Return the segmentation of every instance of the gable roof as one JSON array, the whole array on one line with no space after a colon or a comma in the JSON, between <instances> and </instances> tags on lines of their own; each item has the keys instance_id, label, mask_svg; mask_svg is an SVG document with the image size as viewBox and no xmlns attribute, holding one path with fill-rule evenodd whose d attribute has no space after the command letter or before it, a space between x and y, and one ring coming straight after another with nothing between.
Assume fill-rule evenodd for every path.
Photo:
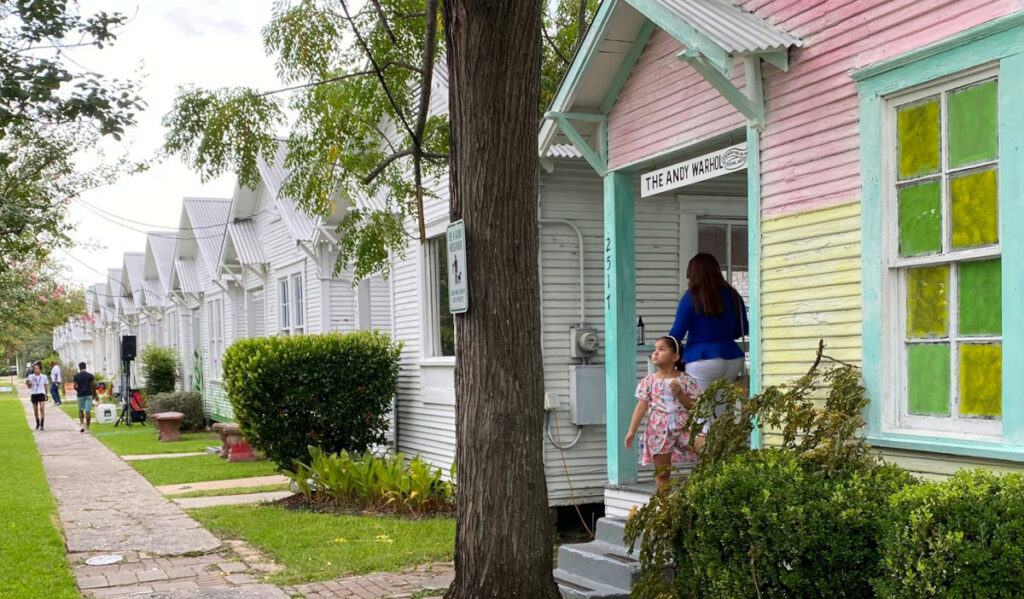
<instances>
[{"instance_id":1,"label":"gable roof","mask_svg":"<svg viewBox=\"0 0 1024 599\"><path fill-rule=\"evenodd\" d=\"M210 198L184 198L180 228L175 253L176 258L187 258L192 257L203 261L211 277L217 277L219 259L230 212L231 200ZM198 257L191 250L193 245L198 248Z\"/></svg>"},{"instance_id":2,"label":"gable roof","mask_svg":"<svg viewBox=\"0 0 1024 599\"><path fill-rule=\"evenodd\" d=\"M584 115L592 118L579 121L577 127L580 136L592 143L599 130L599 123L610 110L656 26L670 34L686 47L685 58L707 62L708 68L729 71L735 58L746 56L760 56L777 65L785 64L785 55L789 48L802 46L801 40L727 0L603 0L554 97L548 114L557 115ZM542 125L539 143L541 155L546 155L551 144L573 143L550 118Z\"/></svg>"},{"instance_id":3,"label":"gable roof","mask_svg":"<svg viewBox=\"0 0 1024 599\"><path fill-rule=\"evenodd\" d=\"M146 303L152 305L166 305L166 294L170 284L171 271L173 267L174 252L177 236L177 232L151 232L147 234L144 256L143 281Z\"/></svg>"},{"instance_id":4,"label":"gable roof","mask_svg":"<svg viewBox=\"0 0 1024 599\"><path fill-rule=\"evenodd\" d=\"M260 158L258 162L258 169L270 195L274 199L280 210L280 214L293 238L297 241L312 241L319 220L307 214L300 209L294 200L281 194L281 190L290 172L285 166L285 159L287 155L287 146L283 142L278 145L273 161L269 163Z\"/></svg>"},{"instance_id":5,"label":"gable roof","mask_svg":"<svg viewBox=\"0 0 1024 599\"><path fill-rule=\"evenodd\" d=\"M257 233L256 226L252 219L245 219L229 223L220 259L220 264L225 267L233 265L248 266L267 264Z\"/></svg>"},{"instance_id":6,"label":"gable roof","mask_svg":"<svg viewBox=\"0 0 1024 599\"><path fill-rule=\"evenodd\" d=\"M188 294L194 294L201 293L203 290L200 280L199 273L195 260L187 258L176 258L169 289L175 291Z\"/></svg>"},{"instance_id":7,"label":"gable roof","mask_svg":"<svg viewBox=\"0 0 1024 599\"><path fill-rule=\"evenodd\" d=\"M140 305L142 299L143 285L143 278L144 254L136 252L125 252L123 260L123 275L125 288L122 293L122 297L130 297L135 300L134 305Z\"/></svg>"},{"instance_id":8,"label":"gable roof","mask_svg":"<svg viewBox=\"0 0 1024 599\"><path fill-rule=\"evenodd\" d=\"M118 298L123 295L125 288L122 277L122 269L118 268L114 269L112 268L107 270L107 294L105 304L116 312L119 309Z\"/></svg>"}]
</instances>

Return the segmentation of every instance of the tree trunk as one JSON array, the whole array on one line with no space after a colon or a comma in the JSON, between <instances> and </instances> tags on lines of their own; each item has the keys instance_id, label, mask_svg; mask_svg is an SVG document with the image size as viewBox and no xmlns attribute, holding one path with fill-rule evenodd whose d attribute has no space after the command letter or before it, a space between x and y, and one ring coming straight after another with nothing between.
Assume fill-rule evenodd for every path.
<instances>
[{"instance_id":1,"label":"tree trunk","mask_svg":"<svg viewBox=\"0 0 1024 599\"><path fill-rule=\"evenodd\" d=\"M537 181L538 169L536 109L540 93L541 0L446 0L444 6L450 88L451 160L451 219L464 219L466 228L469 311L456 317L456 362L455 375L458 482L455 581L445 597L449 599L556 599L559 595L552 576L552 542L547 516L547 493L543 465L543 369L541 353L538 263Z\"/></svg>"}]
</instances>

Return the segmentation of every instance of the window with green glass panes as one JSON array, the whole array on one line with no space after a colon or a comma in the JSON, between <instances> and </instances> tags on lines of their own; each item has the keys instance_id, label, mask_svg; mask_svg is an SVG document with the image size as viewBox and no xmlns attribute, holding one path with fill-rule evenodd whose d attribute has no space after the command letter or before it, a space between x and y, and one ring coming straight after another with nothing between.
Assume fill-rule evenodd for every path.
<instances>
[{"instance_id":1,"label":"window with green glass panes","mask_svg":"<svg viewBox=\"0 0 1024 599\"><path fill-rule=\"evenodd\" d=\"M894 219L895 242L890 263L897 273L903 317L901 369L906 393L905 416L948 421L999 420L1002 410L1002 338L1001 265L998 228L998 140L997 79L991 77L965 83L962 79L916 92L908 102L893 101L895 142Z\"/></svg>"}]
</instances>

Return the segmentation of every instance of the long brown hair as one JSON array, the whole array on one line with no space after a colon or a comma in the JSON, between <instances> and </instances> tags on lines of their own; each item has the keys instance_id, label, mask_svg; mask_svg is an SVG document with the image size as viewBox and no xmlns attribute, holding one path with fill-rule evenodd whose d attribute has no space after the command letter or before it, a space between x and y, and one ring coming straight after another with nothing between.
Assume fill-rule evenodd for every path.
<instances>
[{"instance_id":1,"label":"long brown hair","mask_svg":"<svg viewBox=\"0 0 1024 599\"><path fill-rule=\"evenodd\" d=\"M715 257L711 254L702 252L693 256L687 266L686 275L691 296L696 311L701 314L714 317L721 316L725 312L722 295L722 290L731 287L723 277L720 265Z\"/></svg>"}]
</instances>

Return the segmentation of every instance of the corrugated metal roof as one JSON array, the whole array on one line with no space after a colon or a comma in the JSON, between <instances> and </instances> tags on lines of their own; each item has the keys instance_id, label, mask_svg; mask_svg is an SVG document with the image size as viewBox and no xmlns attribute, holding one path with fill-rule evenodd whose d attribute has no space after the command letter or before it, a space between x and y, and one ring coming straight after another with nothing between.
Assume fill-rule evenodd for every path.
<instances>
[{"instance_id":1,"label":"corrugated metal roof","mask_svg":"<svg viewBox=\"0 0 1024 599\"><path fill-rule=\"evenodd\" d=\"M143 282L144 276L143 272L144 260L144 253L130 252L124 254L124 266L123 270L124 274L126 288L124 295L130 292L136 301L141 300L141 295L143 288Z\"/></svg>"},{"instance_id":2,"label":"corrugated metal roof","mask_svg":"<svg viewBox=\"0 0 1024 599\"><path fill-rule=\"evenodd\" d=\"M178 259L175 264L175 272L178 283L178 289L185 293L200 293L202 290L199 277L198 269L194 261L190 259Z\"/></svg>"},{"instance_id":3,"label":"corrugated metal roof","mask_svg":"<svg viewBox=\"0 0 1024 599\"><path fill-rule=\"evenodd\" d=\"M108 293L106 300L106 304L116 308L115 298L123 294L126 288L123 283L122 278L122 269L108 269L107 283Z\"/></svg>"},{"instance_id":4,"label":"corrugated metal roof","mask_svg":"<svg viewBox=\"0 0 1024 599\"><path fill-rule=\"evenodd\" d=\"M801 46L802 42L795 37L776 28L763 19L738 7L727 0L656 0L681 19L706 35L730 54L744 54L782 50L792 46Z\"/></svg>"},{"instance_id":5,"label":"corrugated metal roof","mask_svg":"<svg viewBox=\"0 0 1024 599\"><path fill-rule=\"evenodd\" d=\"M228 236L237 256L239 263L249 265L263 264L267 262L263 254L254 222L250 219L230 223L228 229Z\"/></svg>"},{"instance_id":6,"label":"corrugated metal roof","mask_svg":"<svg viewBox=\"0 0 1024 599\"><path fill-rule=\"evenodd\" d=\"M201 257L204 261L209 273L217 273L223 241L230 214L231 199L199 198L184 198L183 207L188 217L192 231L181 230L182 238L194 239L199 247Z\"/></svg>"},{"instance_id":7,"label":"corrugated metal roof","mask_svg":"<svg viewBox=\"0 0 1024 599\"><path fill-rule=\"evenodd\" d=\"M119 299L120 303L120 310L122 314L131 315L137 314L138 310L132 297L128 296L124 296Z\"/></svg>"},{"instance_id":8,"label":"corrugated metal roof","mask_svg":"<svg viewBox=\"0 0 1024 599\"><path fill-rule=\"evenodd\" d=\"M151 256L159 278L159 282L165 289L169 286L174 257L174 250L178 232L150 232L147 236L147 259ZM146 272L147 276L151 273Z\"/></svg>"},{"instance_id":9,"label":"corrugated metal roof","mask_svg":"<svg viewBox=\"0 0 1024 599\"><path fill-rule=\"evenodd\" d=\"M574 145L568 144L552 144L548 149L545 156L547 158L578 159L582 159L582 154Z\"/></svg>"},{"instance_id":10,"label":"corrugated metal roof","mask_svg":"<svg viewBox=\"0 0 1024 599\"><path fill-rule=\"evenodd\" d=\"M260 158L258 162L258 169L262 179L280 209L281 215L293 237L298 241L311 241L318 221L301 210L293 200L281 195L280 191L290 173L284 166L287 153L287 148L284 142L280 142L272 164Z\"/></svg>"}]
</instances>

